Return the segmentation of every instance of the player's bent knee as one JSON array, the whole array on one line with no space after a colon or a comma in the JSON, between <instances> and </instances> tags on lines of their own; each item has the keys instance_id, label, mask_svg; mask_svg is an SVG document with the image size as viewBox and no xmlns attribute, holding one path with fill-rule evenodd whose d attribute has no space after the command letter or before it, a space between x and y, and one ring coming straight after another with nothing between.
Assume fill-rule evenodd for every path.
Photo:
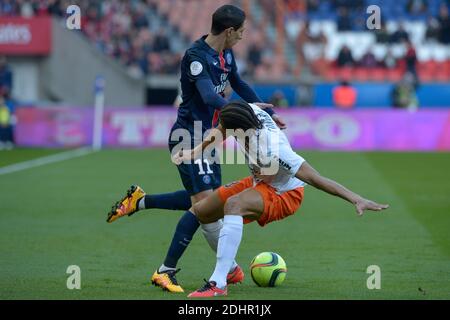
<instances>
[{"instance_id":1,"label":"player's bent knee","mask_svg":"<svg viewBox=\"0 0 450 320\"><path fill-rule=\"evenodd\" d=\"M201 215L204 210L202 210L202 206L201 202L196 202L198 203L194 203L191 208L190 211L196 215L197 217Z\"/></svg>"},{"instance_id":2,"label":"player's bent knee","mask_svg":"<svg viewBox=\"0 0 450 320\"><path fill-rule=\"evenodd\" d=\"M207 209L204 204L205 203L201 201L197 203L196 203L192 206L191 211L196 216L200 223L204 224L213 222L214 219L209 214Z\"/></svg>"},{"instance_id":3,"label":"player's bent knee","mask_svg":"<svg viewBox=\"0 0 450 320\"><path fill-rule=\"evenodd\" d=\"M241 213L242 209L242 208L239 195L234 195L227 199L224 206L224 213L227 214L236 214Z\"/></svg>"},{"instance_id":4,"label":"player's bent knee","mask_svg":"<svg viewBox=\"0 0 450 320\"><path fill-rule=\"evenodd\" d=\"M200 192L192 196L191 197L191 201L193 204L198 203L208 198L213 192L212 190L207 190Z\"/></svg>"}]
</instances>

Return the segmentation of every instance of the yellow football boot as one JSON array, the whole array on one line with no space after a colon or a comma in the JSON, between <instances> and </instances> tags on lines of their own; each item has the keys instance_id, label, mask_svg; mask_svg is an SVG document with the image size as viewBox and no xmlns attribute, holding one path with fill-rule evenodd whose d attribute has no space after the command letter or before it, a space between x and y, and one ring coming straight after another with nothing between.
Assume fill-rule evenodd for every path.
<instances>
[{"instance_id":1,"label":"yellow football boot","mask_svg":"<svg viewBox=\"0 0 450 320\"><path fill-rule=\"evenodd\" d=\"M179 269L175 270L170 270L159 273L157 269L151 277L151 283L156 286L161 287L163 290L168 291L174 293L180 293L184 292L184 291L180 285L178 284L176 279L175 274L181 270Z\"/></svg>"},{"instance_id":2,"label":"yellow football boot","mask_svg":"<svg viewBox=\"0 0 450 320\"><path fill-rule=\"evenodd\" d=\"M124 216L130 216L139 210L138 206L139 200L143 198L146 194L142 188L136 185L132 185L123 199L115 204L112 208L110 212L108 213L107 222L110 223Z\"/></svg>"}]
</instances>

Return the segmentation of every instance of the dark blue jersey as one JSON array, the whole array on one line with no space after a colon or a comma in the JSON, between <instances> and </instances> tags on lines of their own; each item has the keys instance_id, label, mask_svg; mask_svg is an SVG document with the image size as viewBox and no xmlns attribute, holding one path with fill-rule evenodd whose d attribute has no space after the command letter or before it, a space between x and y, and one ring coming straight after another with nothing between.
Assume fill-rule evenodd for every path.
<instances>
[{"instance_id":1,"label":"dark blue jersey","mask_svg":"<svg viewBox=\"0 0 450 320\"><path fill-rule=\"evenodd\" d=\"M181 64L181 78L182 102L179 108L177 120L172 129L169 139L169 148L171 153L178 144L187 142L191 144L188 148L192 148L203 137L195 136L194 127L196 121L201 122L202 134L213 126L213 122L218 119L220 109L228 103L224 98L224 91L228 81L235 92L243 99L248 102L261 102L261 100L250 87L247 83L240 78L232 50L227 49L219 54L205 42L206 35L198 40L186 51ZM221 169L219 163L210 163L208 157L190 164L182 164L177 166L184 186L190 195L194 195L205 190L216 190L221 184ZM183 132L179 138L183 141L177 140L180 131L172 136L175 130L180 128L189 130L191 141L184 141Z\"/></svg>"},{"instance_id":2,"label":"dark blue jersey","mask_svg":"<svg viewBox=\"0 0 450 320\"><path fill-rule=\"evenodd\" d=\"M239 76L234 55L231 49L226 49L220 54L212 48L205 42L206 36L203 36L192 45L186 52L181 63L181 78L182 102L178 111L178 116L174 128L184 128L189 130L193 135L194 121L202 121L202 132L204 132L212 127L213 120L218 117L218 112L227 102L223 97L228 80L235 92L248 102L260 102L261 100L254 92Z\"/></svg>"}]
</instances>

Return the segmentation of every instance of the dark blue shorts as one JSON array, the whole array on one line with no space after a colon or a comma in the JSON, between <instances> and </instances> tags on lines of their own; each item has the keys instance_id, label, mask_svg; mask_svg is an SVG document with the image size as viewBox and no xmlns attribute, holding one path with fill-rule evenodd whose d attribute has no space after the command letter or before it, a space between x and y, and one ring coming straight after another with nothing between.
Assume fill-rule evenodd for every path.
<instances>
[{"instance_id":1,"label":"dark blue shorts","mask_svg":"<svg viewBox=\"0 0 450 320\"><path fill-rule=\"evenodd\" d=\"M221 186L221 169L220 164L216 163L211 163L206 159L197 159L195 163L189 164L182 164L177 166L183 185L186 190L190 196L194 195L200 192L207 190L215 190ZM176 144L169 144L169 149L171 152Z\"/></svg>"}]
</instances>

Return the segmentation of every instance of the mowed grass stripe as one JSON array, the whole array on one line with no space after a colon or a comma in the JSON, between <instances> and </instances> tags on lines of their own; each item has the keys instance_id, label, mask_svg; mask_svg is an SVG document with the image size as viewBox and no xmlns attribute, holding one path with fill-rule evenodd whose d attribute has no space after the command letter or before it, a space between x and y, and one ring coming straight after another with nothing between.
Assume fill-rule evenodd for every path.
<instances>
[{"instance_id":1,"label":"mowed grass stripe","mask_svg":"<svg viewBox=\"0 0 450 320\"><path fill-rule=\"evenodd\" d=\"M3 151L5 150L0 151L0 168L8 165L41 157L50 155L64 151L66 150L61 149L44 149L22 148L16 148L9 151Z\"/></svg>"},{"instance_id":2,"label":"mowed grass stripe","mask_svg":"<svg viewBox=\"0 0 450 320\"><path fill-rule=\"evenodd\" d=\"M448 167L450 163L450 153L367 153L366 157L376 169L395 191L404 201L409 213L413 215L430 233L434 241L442 250L446 255L450 257L450 243L449 239L450 221L450 171ZM389 160L394 158L394 162Z\"/></svg>"},{"instance_id":3,"label":"mowed grass stripe","mask_svg":"<svg viewBox=\"0 0 450 320\"><path fill-rule=\"evenodd\" d=\"M87 147L76 149L58 153L38 158L16 163L0 168L0 175L10 174L21 171L31 169L42 166L55 163L72 159L83 156L89 154L93 152L91 148Z\"/></svg>"}]
</instances>

